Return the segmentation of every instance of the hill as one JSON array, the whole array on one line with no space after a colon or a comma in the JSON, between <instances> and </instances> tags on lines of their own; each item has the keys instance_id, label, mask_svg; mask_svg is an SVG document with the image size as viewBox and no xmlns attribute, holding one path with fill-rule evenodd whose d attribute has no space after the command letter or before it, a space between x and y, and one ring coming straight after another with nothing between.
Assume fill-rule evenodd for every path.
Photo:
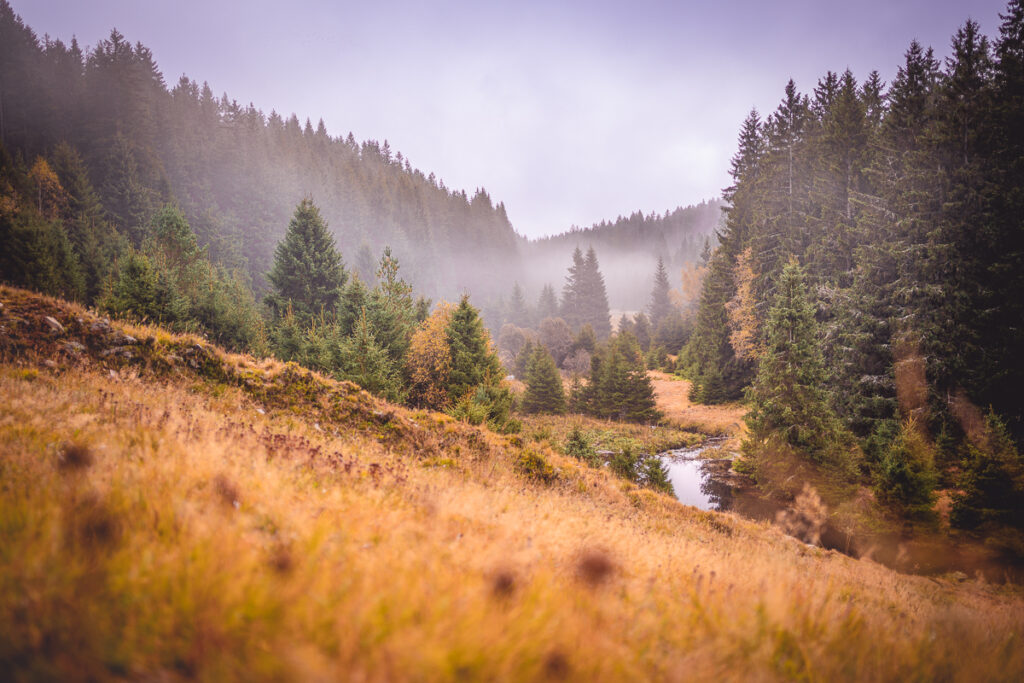
<instances>
[{"instance_id":1,"label":"hill","mask_svg":"<svg viewBox=\"0 0 1024 683\"><path fill-rule=\"evenodd\" d=\"M227 353L195 337L109 321L79 306L3 286L0 296L0 513L0 667L13 679L211 678L220 679L560 679L596 680L704 678L728 673L737 678L1013 680L1024 674L1024 605L1016 589L949 577L915 577L804 545L767 527L728 515L701 512L586 467L547 448L458 423L446 416L389 405L357 389L296 367Z\"/></svg>"},{"instance_id":2,"label":"hill","mask_svg":"<svg viewBox=\"0 0 1024 683\"><path fill-rule=\"evenodd\" d=\"M377 257L385 245L390 246L419 290L429 296L454 296L467 288L483 299L517 275L519 238L500 204L481 187L472 192L449 188L432 173L421 171L387 142L329 134L323 123L301 122L295 114L266 113L185 76L168 86L152 51L115 30L91 49L47 37L41 39L16 15L7 0L0 0L0 144L30 163L36 156L48 156L59 143L67 143L80 153L105 214L115 229L139 246L151 216L165 202L177 202L215 261L246 270L259 291L295 204L311 195L322 209L346 259L367 280L372 279Z\"/></svg>"},{"instance_id":3,"label":"hill","mask_svg":"<svg viewBox=\"0 0 1024 683\"><path fill-rule=\"evenodd\" d=\"M699 262L706 247L714 247L717 243L716 231L721 223L725 203L717 199L664 212L645 215L638 211L626 217L620 216L613 221L603 221L588 228L574 227L565 232L530 241L521 248L524 261L523 284L531 294L538 293L545 284L551 284L559 291L562 281L551 275L563 273L571 262L571 254L577 246L585 251L592 246L600 259L601 270L608 285L609 303L613 309L639 311L648 305L658 259L662 258L674 289L680 287L680 269Z\"/></svg>"}]
</instances>

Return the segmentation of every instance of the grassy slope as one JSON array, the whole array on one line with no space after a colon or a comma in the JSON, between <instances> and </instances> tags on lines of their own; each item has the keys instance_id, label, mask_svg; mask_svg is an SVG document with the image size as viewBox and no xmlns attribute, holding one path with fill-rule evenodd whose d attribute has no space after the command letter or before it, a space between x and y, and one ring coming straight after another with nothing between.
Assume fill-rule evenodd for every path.
<instances>
[{"instance_id":1,"label":"grassy slope","mask_svg":"<svg viewBox=\"0 0 1024 683\"><path fill-rule=\"evenodd\" d=\"M91 314L59 302L0 287L0 561L0 671L13 678L197 677L207 679L536 679L740 678L1013 680L1024 676L1024 602L1017 590L895 574L880 566L807 547L764 526L694 509L568 462L539 443L530 445L555 467L556 480L542 484L515 466L524 448L515 440L482 432L439 416L388 406L347 385L274 363L256 364L154 329L123 326L94 334ZM116 354L118 328L143 342ZM64 323L64 333L50 332L44 314ZM60 345L72 339L87 348L66 353Z\"/></svg>"}]
</instances>

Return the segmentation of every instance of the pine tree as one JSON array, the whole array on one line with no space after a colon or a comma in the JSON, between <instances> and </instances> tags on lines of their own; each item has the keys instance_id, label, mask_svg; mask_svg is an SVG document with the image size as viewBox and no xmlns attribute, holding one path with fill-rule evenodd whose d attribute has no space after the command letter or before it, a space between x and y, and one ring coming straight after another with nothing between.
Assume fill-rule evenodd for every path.
<instances>
[{"instance_id":1,"label":"pine tree","mask_svg":"<svg viewBox=\"0 0 1024 683\"><path fill-rule=\"evenodd\" d=\"M608 298L604 278L600 271L595 249L591 246L587 252L584 262L584 276L579 301L581 316L580 327L585 324L590 324L599 339L607 339L611 334L611 325Z\"/></svg>"},{"instance_id":2,"label":"pine tree","mask_svg":"<svg viewBox=\"0 0 1024 683\"><path fill-rule=\"evenodd\" d=\"M656 329L661 322L670 312L673 308L669 298L670 286L667 271L664 265L663 257L659 256L651 298L648 308L651 327Z\"/></svg>"},{"instance_id":3,"label":"pine tree","mask_svg":"<svg viewBox=\"0 0 1024 683\"><path fill-rule=\"evenodd\" d=\"M561 318L573 329L577 329L586 321L584 307L586 280L586 266L582 250L577 245L572 256L572 262L563 289L560 307Z\"/></svg>"},{"instance_id":4,"label":"pine tree","mask_svg":"<svg viewBox=\"0 0 1024 683\"><path fill-rule=\"evenodd\" d=\"M550 284L545 284L542 290L538 301L537 310L537 316L540 321L549 318L558 317L559 313L558 304L554 289Z\"/></svg>"},{"instance_id":5,"label":"pine tree","mask_svg":"<svg viewBox=\"0 0 1024 683\"><path fill-rule=\"evenodd\" d=\"M754 452L771 448L774 443L782 444L819 463L844 465L841 461L842 431L831 407L830 398L823 388L826 377L820 346L819 331L814 315L814 309L806 293L803 269L791 262L783 270L776 287L776 295L766 323L766 340L757 375L749 393L750 409L746 417L750 432L747 449Z\"/></svg>"},{"instance_id":6,"label":"pine tree","mask_svg":"<svg viewBox=\"0 0 1024 683\"><path fill-rule=\"evenodd\" d=\"M322 312L333 314L340 300L347 276L333 238L328 231L318 209L310 198L305 198L297 206L285 236L276 249L273 267L267 277L275 289L266 299L278 319L290 303L295 316L301 321L308 321Z\"/></svg>"},{"instance_id":7,"label":"pine tree","mask_svg":"<svg viewBox=\"0 0 1024 683\"><path fill-rule=\"evenodd\" d=\"M451 358L451 368L448 381L447 393L453 400L457 400L469 394L472 389L484 384L497 384L503 377L499 360L491 348L489 337L477 310L469 302L468 294L461 298L459 306L452 312L451 319L446 329L446 336Z\"/></svg>"},{"instance_id":8,"label":"pine tree","mask_svg":"<svg viewBox=\"0 0 1024 683\"><path fill-rule=\"evenodd\" d=\"M376 340L364 309L355 327L353 334L347 341L345 348L347 360L342 378L354 382L367 391L371 393L396 403L404 400L405 393L400 376L386 351Z\"/></svg>"},{"instance_id":9,"label":"pine tree","mask_svg":"<svg viewBox=\"0 0 1024 683\"><path fill-rule=\"evenodd\" d=\"M553 359L543 346L538 346L534 351L527 370L526 381L527 387L522 400L521 407L525 413L535 413L564 414L566 410L566 401L561 377Z\"/></svg>"},{"instance_id":10,"label":"pine tree","mask_svg":"<svg viewBox=\"0 0 1024 683\"><path fill-rule=\"evenodd\" d=\"M507 322L520 327L528 327L530 324L530 315L522 289L517 281L515 282L510 300L508 304L508 312L506 318Z\"/></svg>"}]
</instances>

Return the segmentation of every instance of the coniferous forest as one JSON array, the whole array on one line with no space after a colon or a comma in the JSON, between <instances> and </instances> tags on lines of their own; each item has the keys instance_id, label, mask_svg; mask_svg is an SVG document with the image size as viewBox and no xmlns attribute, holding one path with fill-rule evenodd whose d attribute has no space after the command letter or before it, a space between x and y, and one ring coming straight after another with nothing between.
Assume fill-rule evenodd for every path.
<instances>
[{"instance_id":1,"label":"coniferous forest","mask_svg":"<svg viewBox=\"0 0 1024 683\"><path fill-rule=\"evenodd\" d=\"M152 50L115 30L92 46L39 35L0 0L0 543L0 664L18 680L127 677L302 678L346 672L366 679L671 679L687 677L1012 680L1024 672L1020 584L1024 570L1024 0L1009 0L991 37L967 18L941 53L913 40L887 83L878 72L827 71L813 84L786 82L776 109L745 116L722 196L662 211L643 210L531 239L517 232L502 201L483 188L456 190L385 142L329 133L325 123L243 104L188 74L169 84ZM608 623L643 625L614 640ZM344 582L310 559L345 568ZM902 574L928 574L936 588Z\"/></svg>"}]
</instances>

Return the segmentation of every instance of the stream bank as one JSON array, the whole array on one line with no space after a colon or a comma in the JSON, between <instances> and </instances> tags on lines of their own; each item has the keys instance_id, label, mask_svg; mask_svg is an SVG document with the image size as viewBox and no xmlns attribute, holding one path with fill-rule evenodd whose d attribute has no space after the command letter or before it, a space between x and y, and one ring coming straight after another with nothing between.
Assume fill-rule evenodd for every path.
<instances>
[{"instance_id":1,"label":"stream bank","mask_svg":"<svg viewBox=\"0 0 1024 683\"><path fill-rule=\"evenodd\" d=\"M977 577L996 583L1024 583L1024 564L995 556L991 551L975 541L960 541L936 534L923 537L919 534L896 534L852 535L838 528L825 519L816 527L817 545L859 559L869 559L904 573L927 575L951 575L955 578ZM724 450L730 443L728 437L711 437L695 447L668 450L657 454L666 466L677 498L683 503L704 510L734 513L752 520L780 525L785 530L780 521L795 514L792 502L782 502L759 491L749 477L736 473L731 466L736 453ZM806 538L790 533L806 542Z\"/></svg>"}]
</instances>

